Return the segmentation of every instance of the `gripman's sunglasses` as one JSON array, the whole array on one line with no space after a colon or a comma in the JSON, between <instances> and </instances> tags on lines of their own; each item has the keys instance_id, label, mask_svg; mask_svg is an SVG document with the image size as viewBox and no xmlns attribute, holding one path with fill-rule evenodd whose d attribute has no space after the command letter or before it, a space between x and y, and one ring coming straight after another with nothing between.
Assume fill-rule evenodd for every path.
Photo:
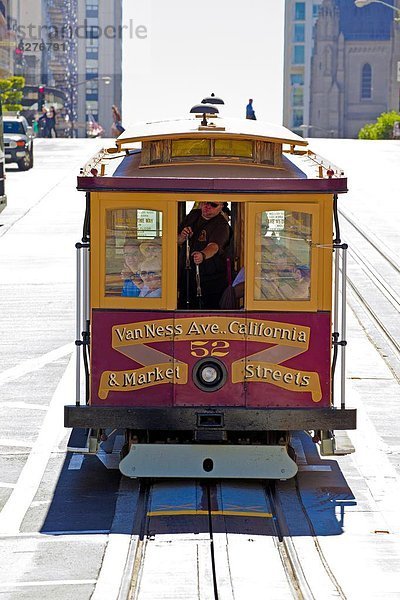
<instances>
[{"instance_id":1,"label":"gripman's sunglasses","mask_svg":"<svg viewBox=\"0 0 400 600\"><path fill-rule=\"evenodd\" d=\"M218 207L219 205L220 207L220 203L210 202L204 202L204 205L208 205L214 208Z\"/></svg>"}]
</instances>

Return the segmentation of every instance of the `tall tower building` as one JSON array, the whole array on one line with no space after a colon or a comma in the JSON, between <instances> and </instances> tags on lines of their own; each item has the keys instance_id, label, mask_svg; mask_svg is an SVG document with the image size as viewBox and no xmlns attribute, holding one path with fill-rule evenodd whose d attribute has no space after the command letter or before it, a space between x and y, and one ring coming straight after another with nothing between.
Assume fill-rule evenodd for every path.
<instances>
[{"instance_id":1,"label":"tall tower building","mask_svg":"<svg viewBox=\"0 0 400 600\"><path fill-rule=\"evenodd\" d=\"M311 60L313 48L313 29L317 19L322 0L286 0L285 7L285 38L284 61L284 101L283 124L290 129L298 134L308 136L312 125L309 112L310 102Z\"/></svg>"},{"instance_id":2,"label":"tall tower building","mask_svg":"<svg viewBox=\"0 0 400 600\"><path fill-rule=\"evenodd\" d=\"M105 136L110 136L112 117L111 106L116 105L121 108L122 92L121 88L122 78L122 0L81 0L79 4L78 15L79 26L85 25L85 36L79 35L77 40L78 58L78 79L76 83L77 99L77 131L79 137L86 137L86 123L92 118L105 129Z\"/></svg>"},{"instance_id":3,"label":"tall tower building","mask_svg":"<svg viewBox=\"0 0 400 600\"><path fill-rule=\"evenodd\" d=\"M27 2L23 0L2 0L0 3L0 12L2 5L5 9L7 19L8 35L6 44L8 48L10 56L10 70L12 75L20 75L24 77L27 84L35 84L40 77L42 63L41 28L43 27L42 0L30 0Z\"/></svg>"},{"instance_id":4,"label":"tall tower building","mask_svg":"<svg viewBox=\"0 0 400 600\"><path fill-rule=\"evenodd\" d=\"M4 78L9 77L12 73L12 65L11 42L9 34L9 19L7 3L2 0L0 2L0 78Z\"/></svg>"},{"instance_id":5,"label":"tall tower building","mask_svg":"<svg viewBox=\"0 0 400 600\"><path fill-rule=\"evenodd\" d=\"M43 0L46 17L46 47L43 58L43 68L42 83L59 90L64 94L65 99L64 103L66 112L72 124L72 130L77 119L76 105L77 97L77 90L76 86L78 73L77 64L77 18L78 0Z\"/></svg>"}]
</instances>

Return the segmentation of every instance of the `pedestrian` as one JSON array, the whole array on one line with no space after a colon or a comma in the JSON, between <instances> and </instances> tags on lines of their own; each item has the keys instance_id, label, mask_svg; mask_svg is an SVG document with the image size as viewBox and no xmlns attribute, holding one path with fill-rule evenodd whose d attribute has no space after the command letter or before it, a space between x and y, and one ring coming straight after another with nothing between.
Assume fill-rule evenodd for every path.
<instances>
[{"instance_id":1,"label":"pedestrian","mask_svg":"<svg viewBox=\"0 0 400 600\"><path fill-rule=\"evenodd\" d=\"M48 130L48 136L46 137L53 137L52 132L54 132L54 137L57 138L56 125L56 111L54 107L55 106L51 106L47 116Z\"/></svg>"},{"instance_id":2,"label":"pedestrian","mask_svg":"<svg viewBox=\"0 0 400 600\"><path fill-rule=\"evenodd\" d=\"M256 117L255 112L252 105L253 101L253 99L249 99L248 104L246 107L246 119L255 120L256 120Z\"/></svg>"},{"instance_id":3,"label":"pedestrian","mask_svg":"<svg viewBox=\"0 0 400 600\"><path fill-rule=\"evenodd\" d=\"M221 296L228 284L227 278L226 255L225 250L230 240L230 228L226 219L222 214L224 202L201 202L201 208L192 210L181 223L178 230L178 244L180 248L179 265L179 308L189 308L218 309Z\"/></svg>"},{"instance_id":4,"label":"pedestrian","mask_svg":"<svg viewBox=\"0 0 400 600\"><path fill-rule=\"evenodd\" d=\"M117 106L113 105L112 106L112 114L113 122L111 127L111 131L112 137L118 137L119 135L125 131L125 129L122 125L122 118Z\"/></svg>"},{"instance_id":5,"label":"pedestrian","mask_svg":"<svg viewBox=\"0 0 400 600\"><path fill-rule=\"evenodd\" d=\"M48 137L48 125L49 123L47 113L47 109L44 105L42 108L42 113L40 117L38 118L39 136L40 137L45 138L43 137Z\"/></svg>"}]
</instances>

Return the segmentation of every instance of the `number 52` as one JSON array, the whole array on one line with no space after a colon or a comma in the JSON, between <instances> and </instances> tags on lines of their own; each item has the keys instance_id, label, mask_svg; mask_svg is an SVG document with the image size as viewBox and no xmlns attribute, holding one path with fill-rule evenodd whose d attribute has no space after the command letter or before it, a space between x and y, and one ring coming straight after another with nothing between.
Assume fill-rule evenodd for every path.
<instances>
[{"instance_id":1,"label":"number 52","mask_svg":"<svg viewBox=\"0 0 400 600\"><path fill-rule=\"evenodd\" d=\"M222 357L227 355L229 352L229 342L221 340L219 341L210 342L208 341L191 341L191 355L198 358L202 358L208 356Z\"/></svg>"}]
</instances>

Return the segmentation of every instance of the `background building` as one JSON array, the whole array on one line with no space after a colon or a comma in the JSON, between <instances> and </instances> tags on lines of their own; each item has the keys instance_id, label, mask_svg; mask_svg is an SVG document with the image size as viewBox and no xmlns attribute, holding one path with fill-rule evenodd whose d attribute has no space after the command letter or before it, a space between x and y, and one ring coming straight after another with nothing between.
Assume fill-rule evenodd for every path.
<instances>
[{"instance_id":1,"label":"background building","mask_svg":"<svg viewBox=\"0 0 400 600\"><path fill-rule=\"evenodd\" d=\"M26 78L25 100L24 107L32 106L31 117L37 108L37 90L42 83L45 87L45 100L47 105L55 105L58 112L58 122L61 135L77 135L84 138L88 132L87 123L94 120L103 124L105 135L109 135L112 121L111 105L121 106L122 22L122 0L6 0L0 0L0 56L0 76L21 75ZM6 40L7 36L14 39Z\"/></svg>"},{"instance_id":2,"label":"background building","mask_svg":"<svg viewBox=\"0 0 400 600\"><path fill-rule=\"evenodd\" d=\"M400 60L400 24L394 21L394 10L377 3L359 9L349 0L323 0L320 12L315 28L311 75L311 90L310 123L313 127L309 132L310 137L320 135L321 130L326 129L334 137L354 138L366 123L374 122L381 113L393 110L399 110L399 81L397 65ZM388 1L393 5L393 0Z\"/></svg>"},{"instance_id":3,"label":"background building","mask_svg":"<svg viewBox=\"0 0 400 600\"><path fill-rule=\"evenodd\" d=\"M310 122L309 110L310 106L311 60L313 45L313 29L317 19L320 5L322 0L305 0L301 1L291 0L286 0L285 7L285 35L284 58L284 101L283 124L294 132L307 135L309 131L303 127Z\"/></svg>"},{"instance_id":4,"label":"background building","mask_svg":"<svg viewBox=\"0 0 400 600\"><path fill-rule=\"evenodd\" d=\"M79 1L78 18L79 24L86 24L86 35L77 37L78 75L76 84L77 96L78 136L84 137L86 124L90 119L98 122L105 130L104 136L109 136L112 122L111 106L114 104L121 108L122 88L122 0L83 0Z\"/></svg>"},{"instance_id":5,"label":"background building","mask_svg":"<svg viewBox=\"0 0 400 600\"><path fill-rule=\"evenodd\" d=\"M400 109L400 23L394 21L395 11L379 3L374 3L358 9L352 0L324 0L318 3L312 0L302 1L286 0L285 27L284 121L284 125L296 132L307 137L357 137L358 132L366 123L373 122L383 112ZM400 7L400 0L387 0L390 5Z\"/></svg>"},{"instance_id":6,"label":"background building","mask_svg":"<svg viewBox=\"0 0 400 600\"><path fill-rule=\"evenodd\" d=\"M42 0L8 0L7 5L7 19L10 37L11 61L11 66L12 74L24 76L28 85L35 85L40 78L43 68L43 52L40 45L42 41L41 36L41 29L44 25L43 16L43 5Z\"/></svg>"},{"instance_id":7,"label":"background building","mask_svg":"<svg viewBox=\"0 0 400 600\"><path fill-rule=\"evenodd\" d=\"M12 73L12 40L10 39L8 7L8 3L3 0L0 0L0 78L4 78L9 77Z\"/></svg>"}]
</instances>

